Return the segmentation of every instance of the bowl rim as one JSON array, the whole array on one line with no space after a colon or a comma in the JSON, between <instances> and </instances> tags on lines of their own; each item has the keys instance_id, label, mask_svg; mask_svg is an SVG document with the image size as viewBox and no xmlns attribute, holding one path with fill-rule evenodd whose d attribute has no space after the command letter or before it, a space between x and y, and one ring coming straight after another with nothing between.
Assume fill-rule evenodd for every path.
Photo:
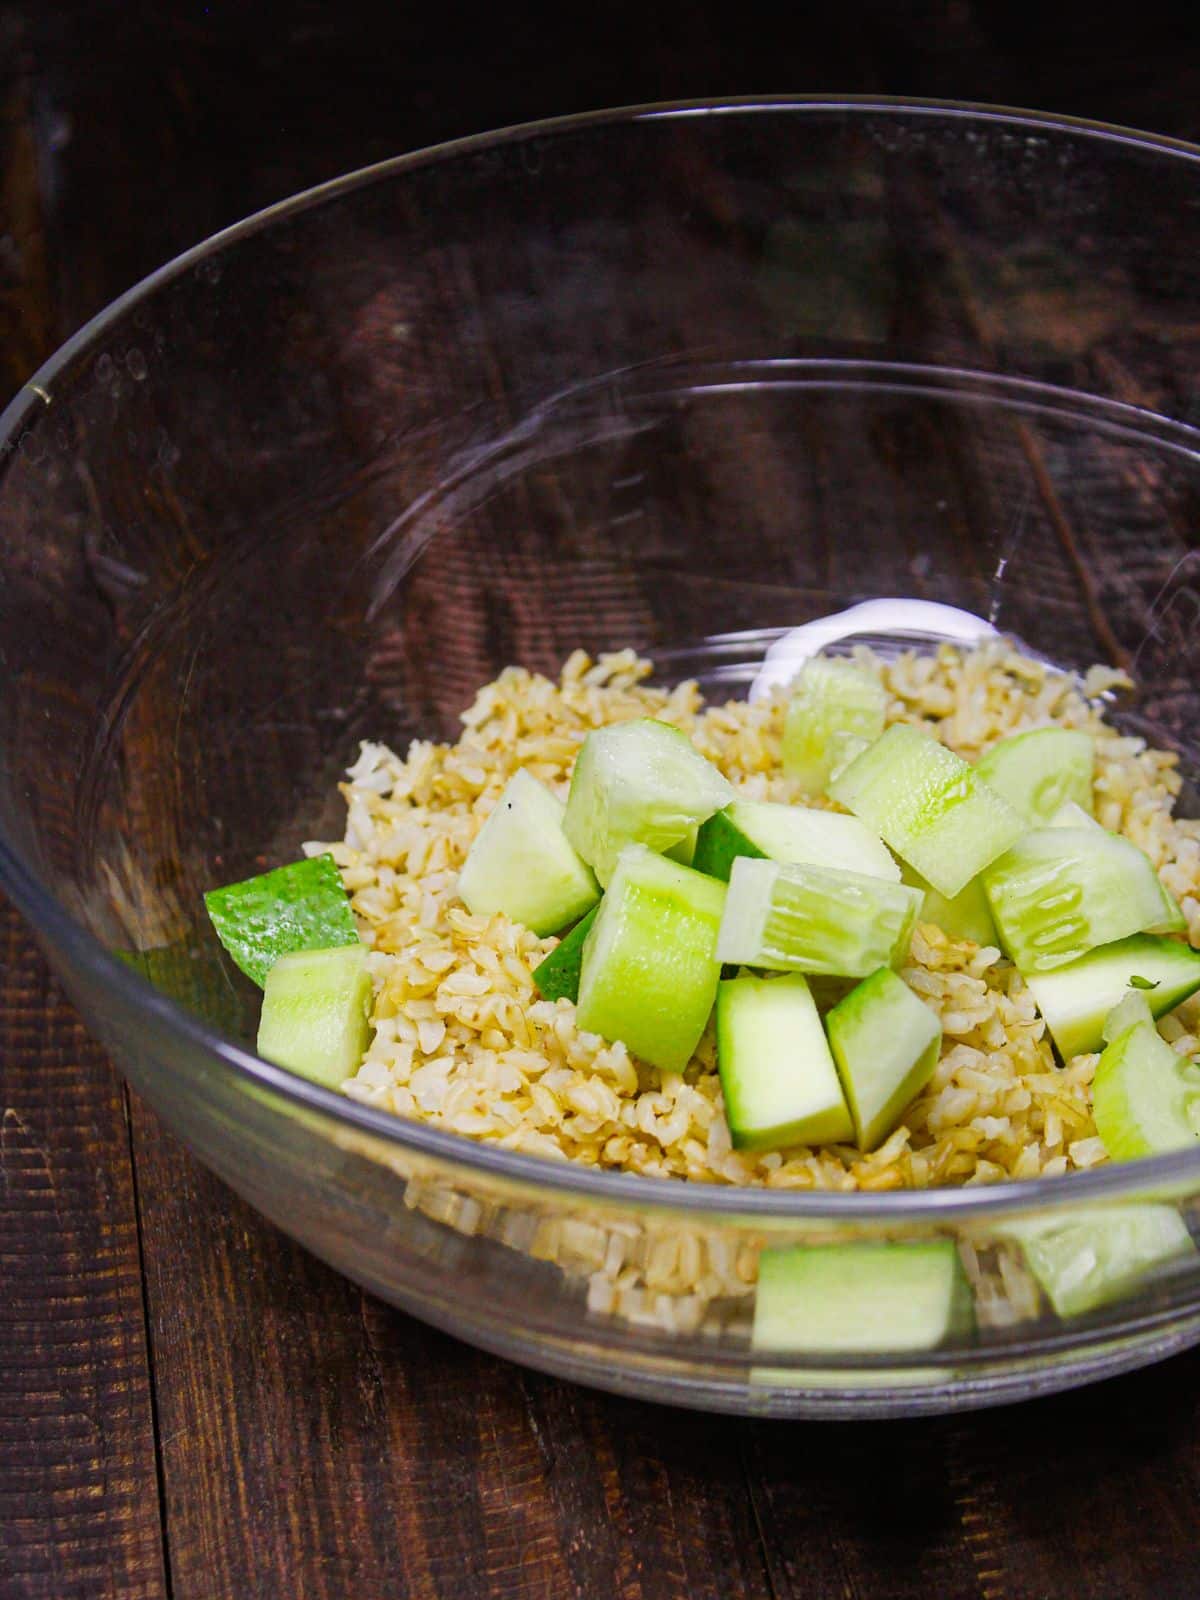
<instances>
[{"instance_id":1,"label":"bowl rim","mask_svg":"<svg viewBox=\"0 0 1200 1600\"><path fill-rule=\"evenodd\" d=\"M706 1184L606 1170L506 1150L371 1107L273 1065L196 1017L107 950L39 880L0 831L0 886L49 943L125 1005L280 1100L376 1140L476 1176L601 1204L691 1216L764 1221L812 1220L943 1225L1007 1212L1082 1206L1191 1183L1200 1171L1200 1148L1101 1167L1060 1177L1003 1181L989 1185L868 1192L792 1191ZM0 413L0 462L17 450L30 419L50 406L57 377L137 305L197 264L275 223L376 182L502 146L640 122L719 116L851 114L911 120L938 117L1111 142L1200 165L1200 145L1090 119L1003 105L899 96L816 94L719 97L638 104L534 120L434 144L371 164L286 197L213 234L155 269L88 320L38 368Z\"/></svg>"}]
</instances>

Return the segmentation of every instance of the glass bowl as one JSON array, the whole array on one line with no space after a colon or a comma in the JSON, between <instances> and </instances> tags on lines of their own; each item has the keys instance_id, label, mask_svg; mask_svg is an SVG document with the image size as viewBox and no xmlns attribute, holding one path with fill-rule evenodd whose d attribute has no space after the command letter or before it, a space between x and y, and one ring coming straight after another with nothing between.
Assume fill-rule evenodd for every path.
<instances>
[{"instance_id":1,"label":"glass bowl","mask_svg":"<svg viewBox=\"0 0 1200 1600\"><path fill-rule=\"evenodd\" d=\"M1113 714L1179 752L1194 803L1200 480L1200 151L1103 126L961 105L805 99L650 107L521 128L390 161L279 205L185 254L112 305L47 364L4 412L0 602L0 881L25 912L83 1014L137 1090L212 1168L284 1230L381 1297L490 1350L609 1389L737 1412L847 1416L972 1407L1075 1385L1200 1341L1200 1256L1140 1274L1104 1305L1071 1317L1004 1290L1014 1222L1095 1223L1148 1199L1200 1218L1200 1153L1112 1166L1069 1178L917 1193L786 1193L671 1183L510 1154L352 1103L255 1058L255 994L220 960L204 916L203 890L295 857L303 840L341 836L337 783L361 741L451 736L475 689L511 661L552 673L572 649L647 651L666 682L695 675L708 693L745 694L770 646L794 626L868 599L913 598L969 611L1071 670L1099 661L1131 667L1141 686ZM951 1237L990 1289L979 1329L925 1353L893 1349L883 1325L870 1353L752 1348L753 1282L764 1245ZM629 1289L615 1310L592 1284L604 1264L622 1263Z\"/></svg>"}]
</instances>

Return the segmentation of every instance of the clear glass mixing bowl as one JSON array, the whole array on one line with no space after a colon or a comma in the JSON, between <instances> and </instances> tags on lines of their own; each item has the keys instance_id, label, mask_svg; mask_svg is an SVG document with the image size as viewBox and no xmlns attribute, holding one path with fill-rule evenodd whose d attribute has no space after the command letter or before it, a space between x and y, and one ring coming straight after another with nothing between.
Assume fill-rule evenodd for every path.
<instances>
[{"instance_id":1,"label":"clear glass mixing bowl","mask_svg":"<svg viewBox=\"0 0 1200 1600\"><path fill-rule=\"evenodd\" d=\"M730 1410L843 1416L978 1405L1085 1381L1200 1340L1200 1271L1193 1260L1147 1275L1106 1308L1069 1319L1027 1306L934 1353L861 1356L750 1349L754 1261L763 1243L951 1236L995 1272L1011 1220L1154 1198L1200 1216L1200 1153L1106 1168L1070 1179L911 1194L790 1194L674 1184L522 1158L366 1109L256 1059L254 994L217 957L203 910L204 889L295 856L302 840L341 834L335 784L361 740L451 735L475 688L512 660L552 672L570 650L634 647L655 655L661 676L740 694L779 631L870 597L917 597L972 611L1069 668L1101 660L1132 666L1142 687L1116 714L1196 762L1200 369L1200 151L1104 127L951 104L790 100L628 110L504 132L385 163L273 208L169 264L78 333L4 412L0 600L0 881L25 911L84 1015L139 1091L210 1166L281 1227L379 1295L483 1347L608 1388ZM647 1289L634 1316L589 1309L588 1275L613 1250ZM669 1268L682 1250L740 1286L698 1310Z\"/></svg>"}]
</instances>

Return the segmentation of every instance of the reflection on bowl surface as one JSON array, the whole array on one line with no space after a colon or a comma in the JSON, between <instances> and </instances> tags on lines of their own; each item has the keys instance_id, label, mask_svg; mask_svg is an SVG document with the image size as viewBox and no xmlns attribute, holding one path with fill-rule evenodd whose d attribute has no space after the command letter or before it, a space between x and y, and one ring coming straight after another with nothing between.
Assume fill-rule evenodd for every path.
<instances>
[{"instance_id":1,"label":"reflection on bowl surface","mask_svg":"<svg viewBox=\"0 0 1200 1600\"><path fill-rule=\"evenodd\" d=\"M177 262L81 333L6 412L0 617L0 872L123 1072L212 1167L311 1248L389 1299L492 1349L611 1387L702 1405L820 1415L942 1408L1043 1391L1156 1357L1196 1338L1200 1277L1177 1251L1086 1312L1060 1315L1040 1293L968 1336L952 1321L938 1350L803 1354L750 1349L747 1282L763 1246L953 1239L982 1282L1009 1285L1024 1247L1005 1220L1077 1221L1091 1205L1151 1200L1191 1218L1200 1165L1184 1155L1045 1183L901 1195L739 1192L579 1169L480 1146L298 1083L250 1054L258 998L223 966L204 919L202 891L298 855L302 841L342 834L337 782L364 740L452 739L476 690L510 661L552 675L570 651L638 650L667 684L695 676L706 694L746 696L769 648L797 626L883 596L933 602L983 619L1064 668L1107 662L1138 679L1121 726L1180 752L1184 811L1195 814L1197 413L1196 154L1079 125L943 107L801 102L579 120L474 142L392 164L282 208ZM645 1291L633 1322L588 1295L596 1261L624 1255ZM670 1287L680 1253L700 1254L730 1291L699 1321ZM141 951L149 985L113 953Z\"/></svg>"}]
</instances>

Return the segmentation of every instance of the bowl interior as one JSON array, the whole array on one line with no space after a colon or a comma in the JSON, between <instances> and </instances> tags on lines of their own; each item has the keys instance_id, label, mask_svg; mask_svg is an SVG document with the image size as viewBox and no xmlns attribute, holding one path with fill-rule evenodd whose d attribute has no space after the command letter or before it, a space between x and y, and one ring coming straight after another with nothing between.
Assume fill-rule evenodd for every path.
<instances>
[{"instance_id":1,"label":"bowl interior","mask_svg":"<svg viewBox=\"0 0 1200 1600\"><path fill-rule=\"evenodd\" d=\"M1197 592L1192 544L1200 504L1192 377L1199 319L1190 268L1200 242L1192 156L1077 129L940 110L801 105L620 117L479 143L387 170L288 209L196 254L78 340L16 414L0 492L8 550L0 588L0 828L28 871L107 947L137 960L158 985L235 1037L252 1039L257 997L214 946L202 891L294 856L303 840L341 835L337 781L362 739L450 738L475 689L512 661L552 674L572 649L645 651L666 679L696 675L710 694L741 694L776 632L871 596L917 596L970 610L1067 667L1102 661L1131 668L1141 686L1120 713L1194 761Z\"/></svg>"}]
</instances>

